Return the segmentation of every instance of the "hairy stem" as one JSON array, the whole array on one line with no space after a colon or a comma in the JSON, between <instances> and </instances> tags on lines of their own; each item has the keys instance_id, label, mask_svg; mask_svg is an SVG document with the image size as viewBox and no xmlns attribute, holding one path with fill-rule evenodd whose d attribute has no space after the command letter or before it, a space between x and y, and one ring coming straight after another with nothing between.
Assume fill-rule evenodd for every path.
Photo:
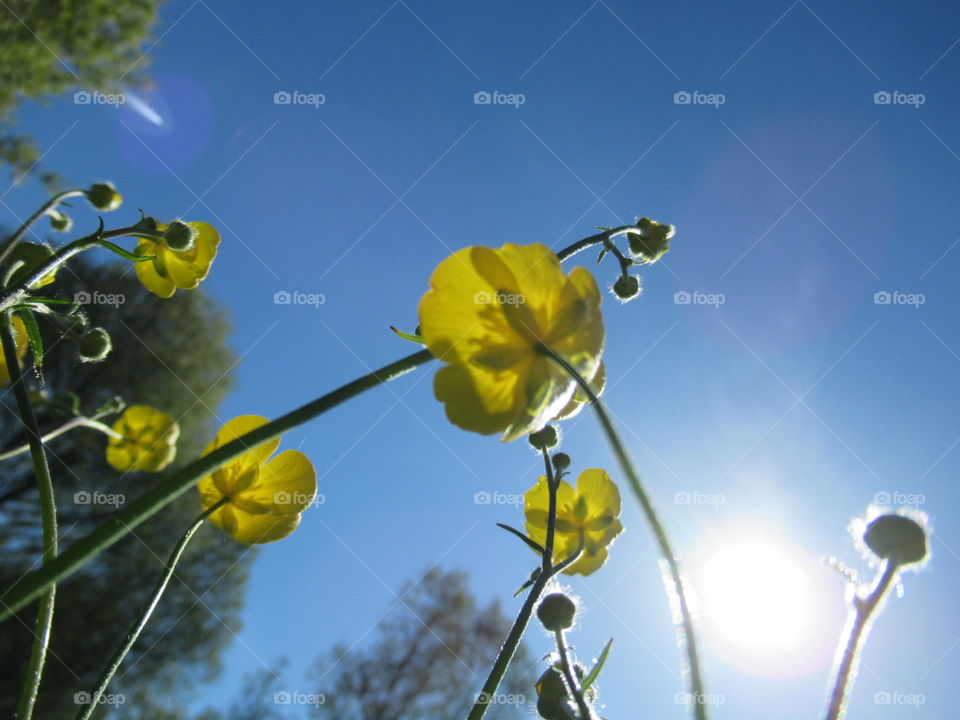
<instances>
[{"instance_id":1,"label":"hairy stem","mask_svg":"<svg viewBox=\"0 0 960 720\"><path fill-rule=\"evenodd\" d=\"M35 416L23 378L11 325L10 313L2 313L2 343L4 356L21 419L27 434L36 479L38 486L41 511L43 554L43 567L47 567L57 556L58 546L56 511L53 486L45 451ZM30 720L36 704L48 649L54 612L56 585L51 582L44 590L39 604L34 630L34 637L25 680L18 706L17 716L18 720Z\"/></svg>"},{"instance_id":2,"label":"hairy stem","mask_svg":"<svg viewBox=\"0 0 960 720\"><path fill-rule=\"evenodd\" d=\"M839 720L845 716L849 694L855 677L861 651L872 624L873 616L882 603L897 576L898 566L888 559L884 563L874 582L873 586L867 596L862 598L854 594L853 604L841 644L838 648L835 677L826 715L827 720Z\"/></svg>"},{"instance_id":3,"label":"hairy stem","mask_svg":"<svg viewBox=\"0 0 960 720\"><path fill-rule=\"evenodd\" d=\"M0 250L0 266L4 263L24 236L33 225L51 210L55 209L62 201L72 197L84 195L84 191L80 190L72 190L62 192L52 197L45 203L18 228L8 239L2 250Z\"/></svg>"},{"instance_id":4,"label":"hairy stem","mask_svg":"<svg viewBox=\"0 0 960 720\"><path fill-rule=\"evenodd\" d=\"M229 498L225 497L199 515L187 529L171 553L166 563L164 572L158 580L146 606L128 630L124 641L110 660L99 678L95 689L89 696L87 705L83 706L77 714L77 720L88 720L99 706L100 701L116 672L142 632L163 595L190 540L208 516L228 502Z\"/></svg>"},{"instance_id":5,"label":"hairy stem","mask_svg":"<svg viewBox=\"0 0 960 720\"><path fill-rule=\"evenodd\" d=\"M706 720L707 714L703 701L704 691L692 616L679 565L665 530L619 435L605 408L588 383L566 359L548 347L541 345L540 351L564 369L587 395L621 467L656 539L662 556L667 565L669 578L667 592L672 605L675 600L680 616L683 645L686 651L690 680L691 703L696 720Z\"/></svg>"},{"instance_id":6,"label":"hairy stem","mask_svg":"<svg viewBox=\"0 0 960 720\"><path fill-rule=\"evenodd\" d=\"M62 579L95 557L193 486L202 478L241 454L294 428L371 389L407 373L433 359L429 351L421 350L374 371L306 404L188 464L164 480L71 546L54 560L36 571L29 573L0 598L0 621L7 619L12 613L42 593L52 584Z\"/></svg>"}]
</instances>

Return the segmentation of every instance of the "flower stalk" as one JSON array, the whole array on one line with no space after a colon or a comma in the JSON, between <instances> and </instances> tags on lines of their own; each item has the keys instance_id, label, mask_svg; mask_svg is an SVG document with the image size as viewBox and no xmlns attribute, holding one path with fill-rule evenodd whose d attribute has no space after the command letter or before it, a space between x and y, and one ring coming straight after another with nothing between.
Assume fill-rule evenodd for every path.
<instances>
[{"instance_id":1,"label":"flower stalk","mask_svg":"<svg viewBox=\"0 0 960 720\"><path fill-rule=\"evenodd\" d=\"M595 411L606 436L655 537L668 570L663 577L667 582L667 593L672 605L675 600L680 616L680 626L682 633L682 643L686 652L690 682L690 691L694 700L692 707L696 720L706 720L707 714L704 704L697 701L704 696L704 687L700 667L692 615L679 565L665 530L622 441L605 408L588 383L566 359L542 343L539 350L566 371L585 393Z\"/></svg>"},{"instance_id":2,"label":"flower stalk","mask_svg":"<svg viewBox=\"0 0 960 720\"><path fill-rule=\"evenodd\" d=\"M43 568L47 567L56 559L58 550L58 536L54 490L44 447L35 416L23 378L12 330L10 313L4 312L0 318L3 352L22 422L26 431L39 493L41 513L43 553ZM52 581L36 595L41 595L34 630L34 639L28 664L26 678L18 705L17 718L21 720L31 720L36 703L50 639L55 604L56 586Z\"/></svg>"}]
</instances>

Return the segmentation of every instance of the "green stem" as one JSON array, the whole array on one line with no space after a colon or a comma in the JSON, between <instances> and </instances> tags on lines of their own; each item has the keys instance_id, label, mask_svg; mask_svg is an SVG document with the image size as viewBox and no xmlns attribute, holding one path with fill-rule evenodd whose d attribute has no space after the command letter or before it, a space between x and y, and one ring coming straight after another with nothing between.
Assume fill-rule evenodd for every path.
<instances>
[{"instance_id":1,"label":"green stem","mask_svg":"<svg viewBox=\"0 0 960 720\"><path fill-rule=\"evenodd\" d=\"M43 568L47 568L57 557L58 546L56 510L53 486L42 439L23 378L11 325L11 315L3 312L1 329L3 352L22 422L26 431L39 491L43 540ZM25 680L18 706L17 716L18 720L30 720L36 703L50 639L55 603L56 585L51 583L42 591L35 624L34 637Z\"/></svg>"},{"instance_id":2,"label":"green stem","mask_svg":"<svg viewBox=\"0 0 960 720\"><path fill-rule=\"evenodd\" d=\"M53 196L22 224L9 238L0 253L0 267L6 261L16 246L31 227L35 223L67 198L83 195L85 191L79 190L65 191Z\"/></svg>"},{"instance_id":3,"label":"green stem","mask_svg":"<svg viewBox=\"0 0 960 720\"><path fill-rule=\"evenodd\" d=\"M130 236L159 238L162 234L133 226L107 231L98 231L87 236L75 240L64 246L36 268L29 277L12 288L6 289L0 297L0 311L5 311L22 300L33 285L46 276L54 272L71 258L76 255L99 245L101 241L113 238Z\"/></svg>"},{"instance_id":4,"label":"green stem","mask_svg":"<svg viewBox=\"0 0 960 720\"><path fill-rule=\"evenodd\" d=\"M71 419L59 427L42 436L41 441L46 444L51 440L77 427L87 427L98 430L111 437L122 439L121 435L108 426L94 419L85 417L76 417ZM30 447L28 443L2 453L0 453L0 461L6 460L29 451Z\"/></svg>"},{"instance_id":5,"label":"green stem","mask_svg":"<svg viewBox=\"0 0 960 720\"><path fill-rule=\"evenodd\" d=\"M562 250L556 253L558 259L562 262L576 254L584 250L599 244L605 244L613 238L631 231L637 232L637 228L634 224L610 229L575 242Z\"/></svg>"},{"instance_id":6,"label":"green stem","mask_svg":"<svg viewBox=\"0 0 960 720\"><path fill-rule=\"evenodd\" d=\"M555 640L557 645L560 661L562 673L567 684L569 693L575 698L580 716L580 720L592 720L592 713L584 697L582 688L576 678L571 664L569 658L566 645L565 635L562 629L555 630Z\"/></svg>"},{"instance_id":7,"label":"green stem","mask_svg":"<svg viewBox=\"0 0 960 720\"><path fill-rule=\"evenodd\" d=\"M49 564L27 575L16 585L1 597L0 622L51 586L89 561L196 484L198 480L250 449L275 438L362 393L398 377L434 359L428 350L421 350L387 365L310 402L190 463L165 479L70 547Z\"/></svg>"},{"instance_id":8,"label":"green stem","mask_svg":"<svg viewBox=\"0 0 960 720\"><path fill-rule=\"evenodd\" d=\"M696 720L706 720L707 714L703 700L704 692L692 616L679 565L664 528L647 494L640 477L622 441L605 408L588 383L567 360L547 346L541 345L539 350L565 370L587 395L621 467L656 539L662 556L668 567L670 581L666 589L671 602L675 601L680 615L680 624L689 668L692 703Z\"/></svg>"},{"instance_id":9,"label":"green stem","mask_svg":"<svg viewBox=\"0 0 960 720\"><path fill-rule=\"evenodd\" d=\"M547 450L543 450L547 476L549 497L548 504L547 533L544 545L546 551L542 555L541 568L518 614L479 694L466 720L481 720L486 712L491 700L497 691L511 662L529 621L535 606L546 586L555 573L552 560L552 555L554 544L558 481L555 481Z\"/></svg>"},{"instance_id":10,"label":"green stem","mask_svg":"<svg viewBox=\"0 0 960 720\"><path fill-rule=\"evenodd\" d=\"M96 689L89 695L88 704L79 710L76 717L77 720L88 720L99 705L100 701L116 672L142 632L153 613L166 589L179 561L185 550L188 543L207 517L230 500L226 496L199 515L187 529L171 553L166 563L164 572L155 585L147 605L131 626L123 642L111 659L97 681Z\"/></svg>"},{"instance_id":11,"label":"green stem","mask_svg":"<svg viewBox=\"0 0 960 720\"><path fill-rule=\"evenodd\" d=\"M884 563L869 594L864 598L854 595L853 604L845 632L845 638L838 649L837 666L835 678L826 716L827 720L839 720L845 716L850 692L855 677L861 651L871 626L873 616L882 603L897 576L898 566L888 559Z\"/></svg>"}]
</instances>

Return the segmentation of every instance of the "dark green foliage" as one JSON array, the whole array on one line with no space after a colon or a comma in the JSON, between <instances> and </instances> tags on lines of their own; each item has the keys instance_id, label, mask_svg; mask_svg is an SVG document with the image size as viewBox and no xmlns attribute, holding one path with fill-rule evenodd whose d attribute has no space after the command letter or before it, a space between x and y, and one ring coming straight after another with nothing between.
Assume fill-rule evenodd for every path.
<instances>
[{"instance_id":1,"label":"dark green foliage","mask_svg":"<svg viewBox=\"0 0 960 720\"><path fill-rule=\"evenodd\" d=\"M82 291L94 299L123 298L123 304L85 304L91 325L107 328L115 348L103 363L79 363L76 343L61 339L46 318L39 318L46 351L43 391L49 399L69 404L67 392L77 392L82 408L90 413L114 395L122 395L128 404L150 404L180 419L182 430L176 465L197 457L220 424L213 414L227 390L235 353L225 344L229 330L224 313L199 290L179 293L171 300L161 300L143 289L128 263L97 265L80 261L59 272L57 282L41 291L70 299ZM200 509L196 493L190 492L59 586L52 641L36 717L73 717L73 693L90 690L97 675L142 607L169 552ZM141 691L168 706L178 691L216 672L219 650L232 638L228 628L236 630L251 553L208 526L196 534L161 604L110 689L131 695ZM123 476L105 463L106 437L92 429L77 429L49 443L52 476L56 490L62 546L67 546L113 513L115 505L75 503L76 492L99 493L101 499L132 500L157 482L157 476L138 472ZM0 476L0 588L8 588L40 557L40 521L35 484L27 455L5 461ZM30 644L35 605L4 624L0 640L0 717L12 717ZM11 448L25 442L11 394L0 394L0 448ZM65 420L51 406L38 405L38 420L44 433Z\"/></svg>"}]
</instances>

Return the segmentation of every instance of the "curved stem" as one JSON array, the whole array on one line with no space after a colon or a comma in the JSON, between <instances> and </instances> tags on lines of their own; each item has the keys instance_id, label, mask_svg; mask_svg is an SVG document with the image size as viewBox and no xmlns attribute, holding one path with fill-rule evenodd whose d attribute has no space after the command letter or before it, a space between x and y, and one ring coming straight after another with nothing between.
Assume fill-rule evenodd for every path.
<instances>
[{"instance_id":1,"label":"curved stem","mask_svg":"<svg viewBox=\"0 0 960 720\"><path fill-rule=\"evenodd\" d=\"M164 572L155 585L147 605L129 629L123 643L112 657L97 681L96 689L89 695L88 702L77 714L77 720L88 720L98 706L111 680L140 635L158 604L165 590L188 543L207 517L230 500L225 497L200 514L187 529L171 553L166 563Z\"/></svg>"},{"instance_id":2,"label":"curved stem","mask_svg":"<svg viewBox=\"0 0 960 720\"><path fill-rule=\"evenodd\" d=\"M567 684L569 693L575 698L581 718L581 720L591 720L592 714L589 707L586 702L581 685L577 680L574 673L567 649L564 631L561 629L555 631L555 639L559 654L562 673Z\"/></svg>"},{"instance_id":3,"label":"curved stem","mask_svg":"<svg viewBox=\"0 0 960 720\"><path fill-rule=\"evenodd\" d=\"M554 545L558 481L554 477L547 450L542 450L545 462L549 496L548 505L547 532L544 545L546 551L542 555L541 568L518 614L478 696L466 720L481 720L489 707L490 701L497 691L521 640L534 608L547 584L556 572L552 562L552 553Z\"/></svg>"},{"instance_id":4,"label":"curved stem","mask_svg":"<svg viewBox=\"0 0 960 720\"><path fill-rule=\"evenodd\" d=\"M17 245L30 228L34 224L51 210L55 208L64 200L71 197L79 196L84 194L84 190L72 190L65 191L53 196L22 224L9 238L0 253L0 266L4 263Z\"/></svg>"},{"instance_id":5,"label":"curved stem","mask_svg":"<svg viewBox=\"0 0 960 720\"><path fill-rule=\"evenodd\" d=\"M104 240L114 238L130 236L145 237L160 237L160 233L156 233L132 226L107 231L98 231L87 236L75 240L61 248L49 258L35 269L29 277L13 288L5 289L0 298L0 311L8 309L23 299L30 287L49 274L54 272L71 258L76 255L99 245Z\"/></svg>"},{"instance_id":6,"label":"curved stem","mask_svg":"<svg viewBox=\"0 0 960 720\"><path fill-rule=\"evenodd\" d=\"M826 715L827 720L840 720L846 713L848 697L855 677L861 650L871 627L873 615L883 601L897 575L898 566L886 559L869 594L864 598L854 595L853 604L845 632L845 637L838 648L835 677Z\"/></svg>"},{"instance_id":7,"label":"curved stem","mask_svg":"<svg viewBox=\"0 0 960 720\"><path fill-rule=\"evenodd\" d=\"M675 602L680 615L680 624L689 667L690 681L690 690L693 700L692 704L695 720L706 720L707 714L703 701L704 690L691 611L683 582L681 571L665 530L647 494L622 441L605 408L588 383L567 360L547 346L541 344L540 351L560 366L574 379L590 400L621 467L654 535L669 572L667 591L671 604Z\"/></svg>"},{"instance_id":8,"label":"curved stem","mask_svg":"<svg viewBox=\"0 0 960 720\"><path fill-rule=\"evenodd\" d=\"M24 383L11 326L10 313L3 313L0 332L5 360L21 418L26 431L39 491L43 540L43 568L47 567L56 559L58 548L56 509L52 481L42 440L26 387ZM20 720L30 720L36 703L48 649L54 612L56 585L51 582L40 599L34 631L34 640L16 717Z\"/></svg>"},{"instance_id":9,"label":"curved stem","mask_svg":"<svg viewBox=\"0 0 960 720\"><path fill-rule=\"evenodd\" d=\"M421 350L376 370L306 404L190 463L171 475L71 546L54 560L36 571L29 573L16 585L0 597L0 621L4 620L43 591L89 561L196 484L198 480L250 449L275 438L362 393L407 373L433 359L429 351Z\"/></svg>"},{"instance_id":10,"label":"curved stem","mask_svg":"<svg viewBox=\"0 0 960 720\"><path fill-rule=\"evenodd\" d=\"M610 229L575 242L562 250L556 253L557 256L561 262L584 250L599 244L604 244L616 236L624 234L630 231L637 231L636 225L629 225Z\"/></svg>"},{"instance_id":11,"label":"curved stem","mask_svg":"<svg viewBox=\"0 0 960 720\"><path fill-rule=\"evenodd\" d=\"M92 418L82 417L74 417L59 427L42 436L41 441L46 444L51 440L78 427L87 427L98 430L111 437L122 439L121 435L108 426ZM0 461L6 460L29 451L30 447L28 443L2 453L0 453Z\"/></svg>"}]
</instances>

